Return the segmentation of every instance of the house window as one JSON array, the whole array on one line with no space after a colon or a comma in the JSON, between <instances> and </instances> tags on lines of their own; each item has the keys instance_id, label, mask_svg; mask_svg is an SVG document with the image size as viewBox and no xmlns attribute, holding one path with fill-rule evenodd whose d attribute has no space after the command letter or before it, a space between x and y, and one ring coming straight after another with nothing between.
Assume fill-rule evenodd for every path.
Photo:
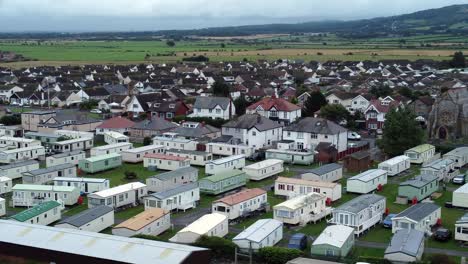
<instances>
[{"instance_id":1,"label":"house window","mask_svg":"<svg viewBox=\"0 0 468 264\"><path fill-rule=\"evenodd\" d=\"M278 117L278 112L274 110L271 110L270 112L270 116L273 117Z\"/></svg>"},{"instance_id":2,"label":"house window","mask_svg":"<svg viewBox=\"0 0 468 264\"><path fill-rule=\"evenodd\" d=\"M303 139L304 137L304 133L300 132L297 132L297 138L299 139Z\"/></svg>"},{"instance_id":3,"label":"house window","mask_svg":"<svg viewBox=\"0 0 468 264\"><path fill-rule=\"evenodd\" d=\"M256 136L256 132L254 131L252 131L252 136Z\"/></svg>"},{"instance_id":4,"label":"house window","mask_svg":"<svg viewBox=\"0 0 468 264\"><path fill-rule=\"evenodd\" d=\"M313 133L311 133L311 139L317 139L317 134Z\"/></svg>"},{"instance_id":5,"label":"house window","mask_svg":"<svg viewBox=\"0 0 468 264\"><path fill-rule=\"evenodd\" d=\"M221 109L216 109L216 114L221 114Z\"/></svg>"}]
</instances>

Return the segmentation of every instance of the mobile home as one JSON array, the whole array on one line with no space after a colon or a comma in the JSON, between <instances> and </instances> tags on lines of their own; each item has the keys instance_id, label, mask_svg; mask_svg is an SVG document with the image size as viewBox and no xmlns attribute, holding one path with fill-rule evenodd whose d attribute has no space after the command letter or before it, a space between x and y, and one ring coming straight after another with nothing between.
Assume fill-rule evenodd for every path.
<instances>
[{"instance_id":1,"label":"mobile home","mask_svg":"<svg viewBox=\"0 0 468 264\"><path fill-rule=\"evenodd\" d=\"M342 225L331 225L326 227L318 237L314 241L311 246L311 254L312 256L316 255L332 257L346 257L352 249L354 245L355 241L354 233L354 229L350 227Z\"/></svg>"},{"instance_id":2,"label":"mobile home","mask_svg":"<svg viewBox=\"0 0 468 264\"><path fill-rule=\"evenodd\" d=\"M183 230L178 231L176 235L169 239L170 242L179 243L190 244L195 242L199 238L204 235L207 236L225 237L228 233L228 220L226 216L221 214L214 213L204 215L189 225L182 229Z\"/></svg>"},{"instance_id":3,"label":"mobile home","mask_svg":"<svg viewBox=\"0 0 468 264\"><path fill-rule=\"evenodd\" d=\"M0 145L5 145L12 148L25 148L35 146L41 146L41 142L37 140L20 137L1 136L0 139Z\"/></svg>"},{"instance_id":4,"label":"mobile home","mask_svg":"<svg viewBox=\"0 0 468 264\"><path fill-rule=\"evenodd\" d=\"M165 150L165 147L160 145L149 145L147 146L139 147L126 150L121 153L122 157L122 160L125 162L132 163L136 163L143 162L145 154L164 154Z\"/></svg>"},{"instance_id":5,"label":"mobile home","mask_svg":"<svg viewBox=\"0 0 468 264\"><path fill-rule=\"evenodd\" d=\"M179 157L171 155L159 154L146 154L144 157L143 163L143 167L148 168L152 170L158 169L161 170L166 170L173 171L182 168L189 167L190 165L190 160L189 158Z\"/></svg>"},{"instance_id":6,"label":"mobile home","mask_svg":"<svg viewBox=\"0 0 468 264\"><path fill-rule=\"evenodd\" d=\"M93 193L88 195L88 208L104 205L110 206L114 208L119 208L129 206L136 206L142 201L143 197L147 195L147 189L145 184L138 182L132 182L134 183L129 183L101 191Z\"/></svg>"},{"instance_id":7,"label":"mobile home","mask_svg":"<svg viewBox=\"0 0 468 264\"><path fill-rule=\"evenodd\" d=\"M76 177L77 175L76 166L73 164L62 164L60 165L53 166L46 168L40 169L27 172L24 172L22 178L24 184L45 184L53 181L55 177Z\"/></svg>"},{"instance_id":8,"label":"mobile home","mask_svg":"<svg viewBox=\"0 0 468 264\"><path fill-rule=\"evenodd\" d=\"M408 170L410 167L410 158L405 155L401 155L403 156L398 156L385 161L378 164L378 168L387 171L389 177L390 176L394 176L403 172L404 171Z\"/></svg>"},{"instance_id":9,"label":"mobile home","mask_svg":"<svg viewBox=\"0 0 468 264\"><path fill-rule=\"evenodd\" d=\"M119 143L107 145L91 148L90 155L92 156L96 156L115 153L120 155L123 151L134 148L132 143L125 142L123 143Z\"/></svg>"},{"instance_id":10,"label":"mobile home","mask_svg":"<svg viewBox=\"0 0 468 264\"><path fill-rule=\"evenodd\" d=\"M275 195L278 195L290 198L300 195L308 194L312 192L319 193L324 195L331 201L335 201L341 198L342 194L342 188L341 184L332 182L312 181L294 178L278 177L275 182Z\"/></svg>"},{"instance_id":11,"label":"mobile home","mask_svg":"<svg viewBox=\"0 0 468 264\"><path fill-rule=\"evenodd\" d=\"M145 210L151 208L160 208L168 211L177 210L182 210L184 211L191 208L195 208L197 204L200 199L200 190L197 182L194 182L181 185L161 192L153 193L149 195L144 197Z\"/></svg>"},{"instance_id":12,"label":"mobile home","mask_svg":"<svg viewBox=\"0 0 468 264\"><path fill-rule=\"evenodd\" d=\"M212 212L223 214L227 216L229 220L234 220L240 217L247 216L252 212L263 210L265 210L267 202L267 192L259 188L255 188L253 189L246 189L236 193L229 195L217 200L212 203Z\"/></svg>"},{"instance_id":13,"label":"mobile home","mask_svg":"<svg viewBox=\"0 0 468 264\"><path fill-rule=\"evenodd\" d=\"M94 133L90 132L81 131L69 130L57 130L53 132L57 135L75 139L78 138L94 138Z\"/></svg>"},{"instance_id":14,"label":"mobile home","mask_svg":"<svg viewBox=\"0 0 468 264\"><path fill-rule=\"evenodd\" d=\"M105 229L113 225L114 225L114 210L112 207L104 206L97 206L86 210L65 219L56 224L55 227L62 228L81 230L91 232L100 232Z\"/></svg>"},{"instance_id":15,"label":"mobile home","mask_svg":"<svg viewBox=\"0 0 468 264\"><path fill-rule=\"evenodd\" d=\"M33 147L21 148L0 151L0 163L10 164L11 163L28 160L37 159L43 158L45 155L45 148L41 146L31 146Z\"/></svg>"},{"instance_id":16,"label":"mobile home","mask_svg":"<svg viewBox=\"0 0 468 264\"><path fill-rule=\"evenodd\" d=\"M425 237L424 233L413 229L404 229L402 230L398 230L393 236L388 247L385 249L384 259L391 263L416 263L421 261L424 250L424 246L426 237Z\"/></svg>"},{"instance_id":17,"label":"mobile home","mask_svg":"<svg viewBox=\"0 0 468 264\"><path fill-rule=\"evenodd\" d=\"M103 171L111 169L118 167L122 165L122 158L120 154L112 153L113 154L108 154L96 156L84 159L79 161L79 163L78 168L83 171L89 173L94 173Z\"/></svg>"},{"instance_id":18,"label":"mobile home","mask_svg":"<svg viewBox=\"0 0 468 264\"><path fill-rule=\"evenodd\" d=\"M177 149L168 149L166 152L167 155L171 155L179 157L188 158L190 159L190 164L192 165L201 166L205 166L207 162L211 161L213 158L213 154L202 151L185 150Z\"/></svg>"},{"instance_id":19,"label":"mobile home","mask_svg":"<svg viewBox=\"0 0 468 264\"><path fill-rule=\"evenodd\" d=\"M420 145L405 151L404 155L408 156L410 158L410 162L413 164L421 164L430 160L435 156L435 148L433 145L427 144L424 144Z\"/></svg>"},{"instance_id":20,"label":"mobile home","mask_svg":"<svg viewBox=\"0 0 468 264\"><path fill-rule=\"evenodd\" d=\"M465 166L468 162L468 147L459 147L443 155L443 158L450 159L454 161L455 163L455 167L457 168L461 168Z\"/></svg>"},{"instance_id":21,"label":"mobile home","mask_svg":"<svg viewBox=\"0 0 468 264\"><path fill-rule=\"evenodd\" d=\"M455 240L463 242L468 242L468 213L465 213L461 218L456 221L455 226ZM1 212L0 214L1 216Z\"/></svg>"},{"instance_id":22,"label":"mobile home","mask_svg":"<svg viewBox=\"0 0 468 264\"><path fill-rule=\"evenodd\" d=\"M129 142L129 137L125 135L118 132L112 131L108 131L103 133L104 137L104 142L108 144L127 143Z\"/></svg>"},{"instance_id":23,"label":"mobile home","mask_svg":"<svg viewBox=\"0 0 468 264\"><path fill-rule=\"evenodd\" d=\"M239 170L245 167L245 156L243 155L235 155L233 156L225 157L220 159L212 160L206 163L205 170L206 174L217 174L223 172L229 171L235 169Z\"/></svg>"},{"instance_id":24,"label":"mobile home","mask_svg":"<svg viewBox=\"0 0 468 264\"><path fill-rule=\"evenodd\" d=\"M326 196L318 193L311 192L311 193L300 195L281 203L274 206L273 211L274 219L282 222L286 224L295 225L299 225L303 226L310 222L315 223L328 215L332 212L332 208L326 206Z\"/></svg>"},{"instance_id":25,"label":"mobile home","mask_svg":"<svg viewBox=\"0 0 468 264\"><path fill-rule=\"evenodd\" d=\"M0 176L0 195L2 195L8 193L12 191L13 183L12 184L12 179L8 177Z\"/></svg>"},{"instance_id":26,"label":"mobile home","mask_svg":"<svg viewBox=\"0 0 468 264\"><path fill-rule=\"evenodd\" d=\"M286 149L268 149L266 152L266 159L278 159L282 160L286 163L292 164L307 165L311 165L314 161L315 152L311 151L298 151Z\"/></svg>"},{"instance_id":27,"label":"mobile home","mask_svg":"<svg viewBox=\"0 0 468 264\"><path fill-rule=\"evenodd\" d=\"M308 172L301 174L301 178L305 180L319 181L328 182L334 182L339 181L342 177L343 171L343 167L341 164L333 163L329 163L314 169L308 171Z\"/></svg>"},{"instance_id":28,"label":"mobile home","mask_svg":"<svg viewBox=\"0 0 468 264\"><path fill-rule=\"evenodd\" d=\"M118 236L131 237L139 234L156 236L162 233L170 228L171 224L170 216L170 212L157 208L152 208L145 211L123 222L112 228L112 234Z\"/></svg>"},{"instance_id":29,"label":"mobile home","mask_svg":"<svg viewBox=\"0 0 468 264\"><path fill-rule=\"evenodd\" d=\"M42 185L21 184L17 184L13 187L12 204L13 207L20 206L30 207L45 201L56 201L62 203L67 206L70 206L76 204L80 195L79 189L71 186L64 186Z\"/></svg>"},{"instance_id":30,"label":"mobile home","mask_svg":"<svg viewBox=\"0 0 468 264\"><path fill-rule=\"evenodd\" d=\"M215 195L229 191L246 185L247 179L245 173L239 170L232 170L204 178L199 180L199 185L201 193L206 193L210 194Z\"/></svg>"},{"instance_id":31,"label":"mobile home","mask_svg":"<svg viewBox=\"0 0 468 264\"><path fill-rule=\"evenodd\" d=\"M0 197L0 217L4 216L6 213L6 201L5 199Z\"/></svg>"},{"instance_id":32,"label":"mobile home","mask_svg":"<svg viewBox=\"0 0 468 264\"><path fill-rule=\"evenodd\" d=\"M176 170L158 174L151 177L147 178L146 182L147 186L149 192L163 192L174 188L184 184L198 181L198 169L191 167L185 167Z\"/></svg>"},{"instance_id":33,"label":"mobile home","mask_svg":"<svg viewBox=\"0 0 468 264\"><path fill-rule=\"evenodd\" d=\"M10 217L9 220L15 221L32 224L43 225L48 225L61 219L61 209L62 205L58 202L54 201L46 201L35 206L31 208L25 210Z\"/></svg>"},{"instance_id":34,"label":"mobile home","mask_svg":"<svg viewBox=\"0 0 468 264\"><path fill-rule=\"evenodd\" d=\"M73 151L64 153L57 154L50 156L46 157L46 167L49 167L64 164L71 164L75 165L75 166L79 164L79 161L86 158L85 152L80 150L75 150L77 151Z\"/></svg>"},{"instance_id":35,"label":"mobile home","mask_svg":"<svg viewBox=\"0 0 468 264\"><path fill-rule=\"evenodd\" d=\"M417 201L421 201L428 197L439 189L438 177L433 175L420 175L406 181L400 183L398 189L398 197L406 197L408 201L416 198Z\"/></svg>"},{"instance_id":36,"label":"mobile home","mask_svg":"<svg viewBox=\"0 0 468 264\"><path fill-rule=\"evenodd\" d=\"M239 247L241 251L247 251L251 249L255 251L261 248L266 247L271 247L275 245L282 240L283 236L283 222L273 219L260 219L255 222L232 239L233 243L234 243Z\"/></svg>"},{"instance_id":37,"label":"mobile home","mask_svg":"<svg viewBox=\"0 0 468 264\"><path fill-rule=\"evenodd\" d=\"M261 161L247 166L242 169L246 173L247 177L251 180L262 180L269 177L276 175L284 171L283 165L284 161L276 159L266 159L268 160Z\"/></svg>"},{"instance_id":38,"label":"mobile home","mask_svg":"<svg viewBox=\"0 0 468 264\"><path fill-rule=\"evenodd\" d=\"M379 169L371 169L352 177L347 180L347 192L364 194L369 193L376 190L381 186L387 184L387 171Z\"/></svg>"},{"instance_id":39,"label":"mobile home","mask_svg":"<svg viewBox=\"0 0 468 264\"><path fill-rule=\"evenodd\" d=\"M26 161L18 162L0 166L0 176L8 177L9 178L13 179L20 178L22 177L22 173L25 172L39 169L39 162L35 160L28 160Z\"/></svg>"},{"instance_id":40,"label":"mobile home","mask_svg":"<svg viewBox=\"0 0 468 264\"><path fill-rule=\"evenodd\" d=\"M179 138L177 133L167 132L160 136L155 136L153 139L153 144L156 145L161 145L165 147L167 148L165 149L174 149L193 150L197 150L197 148L198 142L196 141L180 137Z\"/></svg>"},{"instance_id":41,"label":"mobile home","mask_svg":"<svg viewBox=\"0 0 468 264\"><path fill-rule=\"evenodd\" d=\"M452 197L452 205L456 207L467 208L468 208L468 183L465 184L454 191L453 190Z\"/></svg>"},{"instance_id":42,"label":"mobile home","mask_svg":"<svg viewBox=\"0 0 468 264\"><path fill-rule=\"evenodd\" d=\"M221 142L211 142L205 145L207 146L206 150L207 152L212 154L215 155L222 156L243 155L247 157L248 157L255 153L255 148L247 145L240 144L238 145L229 144Z\"/></svg>"},{"instance_id":43,"label":"mobile home","mask_svg":"<svg viewBox=\"0 0 468 264\"><path fill-rule=\"evenodd\" d=\"M60 153L64 153L78 151L83 151L88 150L92 148L94 143L92 138L77 138L75 139L71 139L62 141L58 141L50 144L50 147L53 152Z\"/></svg>"},{"instance_id":44,"label":"mobile home","mask_svg":"<svg viewBox=\"0 0 468 264\"><path fill-rule=\"evenodd\" d=\"M46 149L50 148L51 144L60 140L61 138L61 136L53 133L49 133L37 132L30 131L25 133L24 133L23 137L30 139L32 139L39 140L44 147L46 147Z\"/></svg>"},{"instance_id":45,"label":"mobile home","mask_svg":"<svg viewBox=\"0 0 468 264\"><path fill-rule=\"evenodd\" d=\"M108 189L110 188L110 182L108 179L96 178L73 177L71 178L61 177L55 177L54 180L54 186L71 186L75 187L79 189L81 193L86 193L84 194L92 193Z\"/></svg>"},{"instance_id":46,"label":"mobile home","mask_svg":"<svg viewBox=\"0 0 468 264\"><path fill-rule=\"evenodd\" d=\"M452 179L457 175L459 174L459 170L455 168L456 162L451 159L447 159L443 158L445 159L439 159L428 162L422 165L421 172L421 174L432 175L434 175L438 177L439 181L443 181L448 182Z\"/></svg>"},{"instance_id":47,"label":"mobile home","mask_svg":"<svg viewBox=\"0 0 468 264\"><path fill-rule=\"evenodd\" d=\"M418 203L406 209L398 214L392 218L392 233L394 233L398 230L403 229L414 229L422 232L431 235L431 227L436 224L441 217L441 207L435 204L431 203Z\"/></svg>"}]
</instances>

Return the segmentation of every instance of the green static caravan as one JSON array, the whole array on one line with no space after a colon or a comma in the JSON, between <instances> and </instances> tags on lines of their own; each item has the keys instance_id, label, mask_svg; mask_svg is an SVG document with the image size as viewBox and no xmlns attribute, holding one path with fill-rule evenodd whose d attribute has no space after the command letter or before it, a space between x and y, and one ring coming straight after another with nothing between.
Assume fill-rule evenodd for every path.
<instances>
[{"instance_id":1,"label":"green static caravan","mask_svg":"<svg viewBox=\"0 0 468 264\"><path fill-rule=\"evenodd\" d=\"M48 225L61 219L61 206L62 206L59 202L55 201L47 201L37 205L33 207L18 213L10 217L9 220L27 223L33 224L44 225Z\"/></svg>"},{"instance_id":2,"label":"green static caravan","mask_svg":"<svg viewBox=\"0 0 468 264\"><path fill-rule=\"evenodd\" d=\"M324 229L322 233L315 239L311 246L311 255L325 256L332 257L346 257L352 249L355 243L354 228L348 226L342 225L330 225Z\"/></svg>"},{"instance_id":3,"label":"green static caravan","mask_svg":"<svg viewBox=\"0 0 468 264\"><path fill-rule=\"evenodd\" d=\"M122 165L122 157L120 154L114 153L110 153L112 154L108 154L100 155L96 156L85 159L79 161L79 166L78 164L79 169L88 173L94 173L112 169L118 167Z\"/></svg>"},{"instance_id":4,"label":"green static caravan","mask_svg":"<svg viewBox=\"0 0 468 264\"><path fill-rule=\"evenodd\" d=\"M247 180L246 173L239 170L233 170L229 171L223 172L199 180L200 192L215 195L229 191L246 185Z\"/></svg>"},{"instance_id":5,"label":"green static caravan","mask_svg":"<svg viewBox=\"0 0 468 264\"><path fill-rule=\"evenodd\" d=\"M439 189L438 177L434 175L421 175L401 183L398 188L398 196L403 197L407 197L408 200L411 200L416 197L418 201L420 201L428 197Z\"/></svg>"},{"instance_id":6,"label":"green static caravan","mask_svg":"<svg viewBox=\"0 0 468 264\"><path fill-rule=\"evenodd\" d=\"M286 163L293 164L307 165L311 165L314 161L315 152L304 151L300 151L281 149L268 149L266 152L266 159L277 159L282 160Z\"/></svg>"}]
</instances>

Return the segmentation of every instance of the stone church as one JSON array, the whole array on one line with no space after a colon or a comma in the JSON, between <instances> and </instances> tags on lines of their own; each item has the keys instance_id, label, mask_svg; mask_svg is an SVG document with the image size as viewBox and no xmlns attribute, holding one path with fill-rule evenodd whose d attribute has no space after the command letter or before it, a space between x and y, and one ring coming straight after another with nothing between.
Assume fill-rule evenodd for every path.
<instances>
[{"instance_id":1,"label":"stone church","mask_svg":"<svg viewBox=\"0 0 468 264\"><path fill-rule=\"evenodd\" d=\"M459 88L457 89L451 89L438 97L435 101L429 115L428 126L429 138L435 139L448 140L466 137L468 137L468 88Z\"/></svg>"}]
</instances>

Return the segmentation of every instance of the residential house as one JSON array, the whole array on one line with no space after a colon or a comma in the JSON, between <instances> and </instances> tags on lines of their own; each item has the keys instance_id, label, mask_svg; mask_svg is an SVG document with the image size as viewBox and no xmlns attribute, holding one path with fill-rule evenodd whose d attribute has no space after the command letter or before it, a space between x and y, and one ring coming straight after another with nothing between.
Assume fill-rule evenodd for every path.
<instances>
[{"instance_id":1,"label":"residential house","mask_svg":"<svg viewBox=\"0 0 468 264\"><path fill-rule=\"evenodd\" d=\"M158 101L152 102L150 106L151 116L154 117L164 118L165 119L170 120L177 116L186 116L188 113L190 109L183 101L179 100L180 101Z\"/></svg>"},{"instance_id":2,"label":"residential house","mask_svg":"<svg viewBox=\"0 0 468 264\"><path fill-rule=\"evenodd\" d=\"M197 97L193 106L193 113L188 116L191 117L205 117L215 119L221 119L228 120L232 118L235 114L235 107L233 102L229 98L223 97Z\"/></svg>"},{"instance_id":3,"label":"residential house","mask_svg":"<svg viewBox=\"0 0 468 264\"><path fill-rule=\"evenodd\" d=\"M30 112L25 112L21 113L21 125L25 131L38 131L38 125L45 122L47 120L52 117L56 116L56 112L54 111L34 111Z\"/></svg>"},{"instance_id":4,"label":"residential house","mask_svg":"<svg viewBox=\"0 0 468 264\"><path fill-rule=\"evenodd\" d=\"M129 129L129 133L130 137L135 138L142 140L146 137L151 137L165 133L170 131L178 127L177 125L162 118L154 117L150 120L145 120L138 122Z\"/></svg>"},{"instance_id":5,"label":"residential house","mask_svg":"<svg viewBox=\"0 0 468 264\"><path fill-rule=\"evenodd\" d=\"M246 114L258 114L271 120L276 121L282 124L287 125L296 121L301 118L302 109L298 106L287 101L287 100L273 96L274 97L267 97L251 105L246 108Z\"/></svg>"},{"instance_id":6,"label":"residential house","mask_svg":"<svg viewBox=\"0 0 468 264\"><path fill-rule=\"evenodd\" d=\"M96 127L96 135L104 134L105 132L109 132L111 131L120 133L126 135L128 135L130 130L134 125L135 127L135 122L132 121L126 118L121 116L117 116L103 121L102 124Z\"/></svg>"},{"instance_id":7,"label":"residential house","mask_svg":"<svg viewBox=\"0 0 468 264\"><path fill-rule=\"evenodd\" d=\"M393 108L397 108L401 102L392 100L388 101L384 100L371 100L371 101L368 107L364 112L365 117L366 121L366 129L371 130L383 129L386 118L385 117L388 112Z\"/></svg>"}]
</instances>

